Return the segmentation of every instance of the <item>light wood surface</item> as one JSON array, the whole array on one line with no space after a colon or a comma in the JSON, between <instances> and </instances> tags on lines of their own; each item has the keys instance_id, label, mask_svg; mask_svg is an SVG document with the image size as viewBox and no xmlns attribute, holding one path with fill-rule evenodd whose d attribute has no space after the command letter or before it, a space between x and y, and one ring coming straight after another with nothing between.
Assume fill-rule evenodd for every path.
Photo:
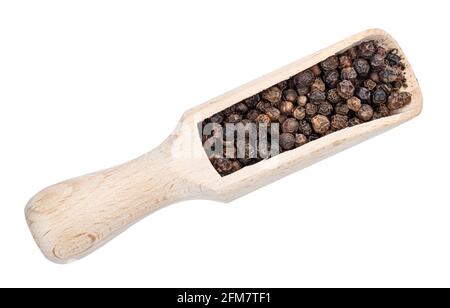
<instances>
[{"instance_id":1,"label":"light wood surface","mask_svg":"<svg viewBox=\"0 0 450 308\"><path fill-rule=\"evenodd\" d=\"M33 236L39 247L47 258L59 264L83 257L101 246L125 229L149 214L167 205L190 199L206 199L228 202L358 143L394 127L418 115L422 108L422 95L416 78L403 52L390 35L380 29L372 29L360 33L293 63L185 112L177 128L158 148L136 159L122 165L66 181L44 189L32 198L25 209L26 219ZM387 48L397 48L405 60L408 85L407 89L412 95L412 102L392 116L348 128L323 137L294 150L286 152L266 161L250 166L223 178L215 171L203 150L197 125L204 119L240 101L298 73L334 54L341 52L362 41L374 38Z\"/></svg>"}]
</instances>

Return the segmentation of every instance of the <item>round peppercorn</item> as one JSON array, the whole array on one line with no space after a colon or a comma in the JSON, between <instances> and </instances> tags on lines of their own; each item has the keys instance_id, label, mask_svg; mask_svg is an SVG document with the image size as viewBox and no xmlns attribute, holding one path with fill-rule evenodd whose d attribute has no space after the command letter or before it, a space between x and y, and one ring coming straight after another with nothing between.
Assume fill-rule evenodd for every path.
<instances>
[{"instance_id":1,"label":"round peppercorn","mask_svg":"<svg viewBox=\"0 0 450 308\"><path fill-rule=\"evenodd\" d=\"M385 103L387 99L387 95L383 90L382 88L378 88L373 92L372 99L372 103L375 104L380 104Z\"/></svg>"},{"instance_id":2,"label":"round peppercorn","mask_svg":"<svg viewBox=\"0 0 450 308\"><path fill-rule=\"evenodd\" d=\"M348 99L352 97L355 91L355 88L353 84L348 80L344 80L340 82L339 82L337 86L338 95L345 99Z\"/></svg>"},{"instance_id":3,"label":"round peppercorn","mask_svg":"<svg viewBox=\"0 0 450 308\"><path fill-rule=\"evenodd\" d=\"M369 91L373 91L377 85L377 83L370 79L366 79L368 80L365 80L363 84L365 85L363 86L369 90Z\"/></svg>"},{"instance_id":4,"label":"round peppercorn","mask_svg":"<svg viewBox=\"0 0 450 308\"><path fill-rule=\"evenodd\" d=\"M283 124L284 122L287 118L288 117L284 115L280 115L277 121L279 122L277 123Z\"/></svg>"},{"instance_id":5,"label":"round peppercorn","mask_svg":"<svg viewBox=\"0 0 450 308\"><path fill-rule=\"evenodd\" d=\"M298 95L296 91L292 89L288 89L283 92L285 100L292 102L295 102L297 99Z\"/></svg>"},{"instance_id":6,"label":"round peppercorn","mask_svg":"<svg viewBox=\"0 0 450 308\"><path fill-rule=\"evenodd\" d=\"M400 64L401 60L401 59L397 54L397 50L394 50L387 54L386 59L388 61L389 65L394 66L398 66Z\"/></svg>"},{"instance_id":7,"label":"round peppercorn","mask_svg":"<svg viewBox=\"0 0 450 308\"><path fill-rule=\"evenodd\" d=\"M364 102L369 102L371 97L371 93L368 89L364 87L360 87L356 92L356 96L362 100Z\"/></svg>"},{"instance_id":8,"label":"round peppercorn","mask_svg":"<svg viewBox=\"0 0 450 308\"><path fill-rule=\"evenodd\" d=\"M243 114L247 113L248 109L248 106L244 103L241 102L241 103L236 104L236 112Z\"/></svg>"},{"instance_id":9,"label":"round peppercorn","mask_svg":"<svg viewBox=\"0 0 450 308\"><path fill-rule=\"evenodd\" d=\"M297 99L297 103L300 107L304 107L306 105L307 101L308 101L307 96L299 96Z\"/></svg>"},{"instance_id":10,"label":"round peppercorn","mask_svg":"<svg viewBox=\"0 0 450 308\"><path fill-rule=\"evenodd\" d=\"M327 58L327 59L320 63L321 66L324 71L328 71L337 69L339 65L339 61L337 56L331 56Z\"/></svg>"},{"instance_id":11,"label":"round peppercorn","mask_svg":"<svg viewBox=\"0 0 450 308\"><path fill-rule=\"evenodd\" d=\"M318 113L323 115L328 116L333 112L333 106L329 103L330 102L325 101L321 102L318 108Z\"/></svg>"},{"instance_id":12,"label":"round peppercorn","mask_svg":"<svg viewBox=\"0 0 450 308\"><path fill-rule=\"evenodd\" d=\"M358 118L363 121L369 121L372 117L374 112L373 108L369 105L367 104L363 104L359 110L358 109L357 116Z\"/></svg>"},{"instance_id":13,"label":"round peppercorn","mask_svg":"<svg viewBox=\"0 0 450 308\"><path fill-rule=\"evenodd\" d=\"M270 107L265 110L265 114L269 117L271 121L275 121L278 120L281 114L280 110L274 107Z\"/></svg>"},{"instance_id":14,"label":"round peppercorn","mask_svg":"<svg viewBox=\"0 0 450 308\"><path fill-rule=\"evenodd\" d=\"M224 118L222 114L220 113L218 113L216 114L211 117L210 118L210 122L213 123L217 123L219 124L223 122L224 120Z\"/></svg>"},{"instance_id":15,"label":"round peppercorn","mask_svg":"<svg viewBox=\"0 0 450 308\"><path fill-rule=\"evenodd\" d=\"M311 71L315 77L319 77L322 73L321 69L319 65L315 65L309 69L311 70Z\"/></svg>"},{"instance_id":16,"label":"round peppercorn","mask_svg":"<svg viewBox=\"0 0 450 308\"><path fill-rule=\"evenodd\" d=\"M361 124L362 122L361 120L356 117L351 118L348 122L348 127L350 127Z\"/></svg>"},{"instance_id":17,"label":"round peppercorn","mask_svg":"<svg viewBox=\"0 0 450 308\"><path fill-rule=\"evenodd\" d=\"M347 105L350 110L357 112L361 107L361 100L359 98L355 97L352 97L347 100Z\"/></svg>"},{"instance_id":18,"label":"round peppercorn","mask_svg":"<svg viewBox=\"0 0 450 308\"><path fill-rule=\"evenodd\" d=\"M335 111L337 114L346 115L349 113L349 108L346 103L342 102L339 103L335 105Z\"/></svg>"},{"instance_id":19,"label":"round peppercorn","mask_svg":"<svg viewBox=\"0 0 450 308\"><path fill-rule=\"evenodd\" d=\"M311 102L315 104L319 104L324 101L326 100L326 93L322 91L316 90L315 90L308 94L308 96L310 101Z\"/></svg>"},{"instance_id":20,"label":"round peppercorn","mask_svg":"<svg viewBox=\"0 0 450 308\"><path fill-rule=\"evenodd\" d=\"M340 102L341 100L341 98L338 93L337 89L332 89L328 91L327 96L327 100L333 104L336 104Z\"/></svg>"},{"instance_id":21,"label":"round peppercorn","mask_svg":"<svg viewBox=\"0 0 450 308\"><path fill-rule=\"evenodd\" d=\"M307 120L301 120L299 124L299 131L303 134L307 136L311 135L312 133L312 128L310 124Z\"/></svg>"},{"instance_id":22,"label":"round peppercorn","mask_svg":"<svg viewBox=\"0 0 450 308\"><path fill-rule=\"evenodd\" d=\"M293 118L289 118L285 120L282 125L282 132L285 133L296 133L299 128L299 124L297 120Z\"/></svg>"},{"instance_id":23,"label":"round peppercorn","mask_svg":"<svg viewBox=\"0 0 450 308\"><path fill-rule=\"evenodd\" d=\"M359 75L362 77L366 77L368 74L370 70L370 66L366 59L359 58L355 60L354 59L353 66L358 74Z\"/></svg>"},{"instance_id":24,"label":"round peppercorn","mask_svg":"<svg viewBox=\"0 0 450 308\"><path fill-rule=\"evenodd\" d=\"M305 112L308 117L311 117L315 115L316 114L318 110L318 106L314 104L311 103L307 103L305 107Z\"/></svg>"},{"instance_id":25,"label":"round peppercorn","mask_svg":"<svg viewBox=\"0 0 450 308\"><path fill-rule=\"evenodd\" d=\"M282 97L282 93L280 89L278 87L274 86L266 90L261 93L261 97L265 100L271 103L271 104L275 104L280 102Z\"/></svg>"},{"instance_id":26,"label":"round peppercorn","mask_svg":"<svg viewBox=\"0 0 450 308\"><path fill-rule=\"evenodd\" d=\"M257 118L258 117L260 113L255 109L250 110L247 114L246 117L246 118L253 122L256 122Z\"/></svg>"},{"instance_id":27,"label":"round peppercorn","mask_svg":"<svg viewBox=\"0 0 450 308\"><path fill-rule=\"evenodd\" d=\"M270 117L268 115L264 114L261 114L257 117L256 122L258 123L269 124L271 121Z\"/></svg>"},{"instance_id":28,"label":"round peppercorn","mask_svg":"<svg viewBox=\"0 0 450 308\"><path fill-rule=\"evenodd\" d=\"M372 57L375 53L378 50L374 41L368 41L366 42L362 42L358 47L358 49L360 56L366 59L368 59Z\"/></svg>"},{"instance_id":29,"label":"round peppercorn","mask_svg":"<svg viewBox=\"0 0 450 308\"><path fill-rule=\"evenodd\" d=\"M279 144L282 149L286 150L290 150L294 148L295 146L296 139L294 135L290 133L282 133L279 138Z\"/></svg>"},{"instance_id":30,"label":"round peppercorn","mask_svg":"<svg viewBox=\"0 0 450 308\"><path fill-rule=\"evenodd\" d=\"M276 86L282 91L284 91L288 86L288 81L286 80L279 82Z\"/></svg>"},{"instance_id":31,"label":"round peppercorn","mask_svg":"<svg viewBox=\"0 0 450 308\"><path fill-rule=\"evenodd\" d=\"M238 113L232 113L227 117L226 122L231 123L237 123L241 121L242 119L242 115Z\"/></svg>"},{"instance_id":32,"label":"round peppercorn","mask_svg":"<svg viewBox=\"0 0 450 308\"><path fill-rule=\"evenodd\" d=\"M315 77L313 73L310 69L308 69L294 76L293 79L294 84L298 87L309 87L314 81Z\"/></svg>"},{"instance_id":33,"label":"round peppercorn","mask_svg":"<svg viewBox=\"0 0 450 308\"><path fill-rule=\"evenodd\" d=\"M353 67L346 67L341 70L341 75L340 75L342 80L355 80L358 76L357 72L356 71Z\"/></svg>"},{"instance_id":34,"label":"round peppercorn","mask_svg":"<svg viewBox=\"0 0 450 308\"><path fill-rule=\"evenodd\" d=\"M308 139L305 135L301 134L296 134L295 139L295 146L298 147L303 145L307 143L308 143Z\"/></svg>"},{"instance_id":35,"label":"round peppercorn","mask_svg":"<svg viewBox=\"0 0 450 308\"><path fill-rule=\"evenodd\" d=\"M330 122L326 116L320 115L316 115L311 119L311 123L315 132L321 134L325 133L330 127Z\"/></svg>"},{"instance_id":36,"label":"round peppercorn","mask_svg":"<svg viewBox=\"0 0 450 308\"><path fill-rule=\"evenodd\" d=\"M370 61L371 66L373 71L378 72L384 69L385 65L385 59L382 55L376 54L375 54Z\"/></svg>"},{"instance_id":37,"label":"round peppercorn","mask_svg":"<svg viewBox=\"0 0 450 308\"><path fill-rule=\"evenodd\" d=\"M326 87L325 83L323 81L320 77L317 77L311 86L311 91L316 91L314 90L321 91L325 91Z\"/></svg>"},{"instance_id":38,"label":"round peppercorn","mask_svg":"<svg viewBox=\"0 0 450 308\"><path fill-rule=\"evenodd\" d=\"M397 78L397 72L391 67L387 67L379 73L379 77L382 82L385 83L389 83L394 82Z\"/></svg>"},{"instance_id":39,"label":"round peppercorn","mask_svg":"<svg viewBox=\"0 0 450 308\"><path fill-rule=\"evenodd\" d=\"M324 75L324 81L329 88L333 88L337 86L336 85L339 79L339 72L336 70L329 70L331 71L326 71Z\"/></svg>"},{"instance_id":40,"label":"round peppercorn","mask_svg":"<svg viewBox=\"0 0 450 308\"><path fill-rule=\"evenodd\" d=\"M384 104L381 104L377 107L377 111L381 114L382 117L386 117L390 115L390 111L388 107Z\"/></svg>"},{"instance_id":41,"label":"round peppercorn","mask_svg":"<svg viewBox=\"0 0 450 308\"><path fill-rule=\"evenodd\" d=\"M244 100L245 104L250 108L254 108L260 100L260 98L259 94L256 94Z\"/></svg>"},{"instance_id":42,"label":"round peppercorn","mask_svg":"<svg viewBox=\"0 0 450 308\"><path fill-rule=\"evenodd\" d=\"M284 115L288 115L292 114L292 113L294 109L294 104L292 102L288 101L282 101L279 106L280 112Z\"/></svg>"},{"instance_id":43,"label":"round peppercorn","mask_svg":"<svg viewBox=\"0 0 450 308\"><path fill-rule=\"evenodd\" d=\"M256 108L258 110L261 112L264 112L266 109L271 107L271 104L269 102L261 101L257 103Z\"/></svg>"},{"instance_id":44,"label":"round peppercorn","mask_svg":"<svg viewBox=\"0 0 450 308\"><path fill-rule=\"evenodd\" d=\"M352 60L350 56L345 54L339 57L339 64L340 68L344 68L351 67L352 65Z\"/></svg>"},{"instance_id":45,"label":"round peppercorn","mask_svg":"<svg viewBox=\"0 0 450 308\"><path fill-rule=\"evenodd\" d=\"M298 107L294 109L293 114L294 118L296 118L298 120L303 120L306 116L306 111L304 107Z\"/></svg>"},{"instance_id":46,"label":"round peppercorn","mask_svg":"<svg viewBox=\"0 0 450 308\"><path fill-rule=\"evenodd\" d=\"M348 117L344 115L336 114L331 117L331 128L335 130L339 130L347 127L348 125Z\"/></svg>"},{"instance_id":47,"label":"round peppercorn","mask_svg":"<svg viewBox=\"0 0 450 308\"><path fill-rule=\"evenodd\" d=\"M348 50L348 54L352 60L356 59L358 56L358 49L355 45L354 47L352 47Z\"/></svg>"},{"instance_id":48,"label":"round peppercorn","mask_svg":"<svg viewBox=\"0 0 450 308\"><path fill-rule=\"evenodd\" d=\"M303 96L308 94L309 90L309 86L307 87L297 87L297 89L298 95Z\"/></svg>"}]
</instances>

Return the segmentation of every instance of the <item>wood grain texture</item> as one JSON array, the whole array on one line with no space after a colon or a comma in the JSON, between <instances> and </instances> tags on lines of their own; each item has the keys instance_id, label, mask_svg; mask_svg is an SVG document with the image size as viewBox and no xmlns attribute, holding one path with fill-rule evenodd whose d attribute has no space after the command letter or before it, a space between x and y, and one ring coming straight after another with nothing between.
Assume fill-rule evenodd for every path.
<instances>
[{"instance_id":1,"label":"wood grain texture","mask_svg":"<svg viewBox=\"0 0 450 308\"><path fill-rule=\"evenodd\" d=\"M149 214L167 205L189 199L207 199L228 202L358 143L396 126L418 115L422 109L422 95L416 78L406 57L396 42L384 31L377 29L371 29L358 34L291 64L205 103L186 112L174 132L156 149L136 159L122 165L66 181L47 188L35 195L29 202L25 210L27 222L35 240L45 256L54 262L63 263L83 257L101 246L128 227ZM291 151L285 152L273 158L248 167L223 178L215 171L203 150L197 124L204 119L238 102L304 70L332 55L340 52L368 39L375 39L388 48L397 48L405 60L408 85L407 89L412 95L412 102L391 116L341 130Z\"/></svg>"}]
</instances>

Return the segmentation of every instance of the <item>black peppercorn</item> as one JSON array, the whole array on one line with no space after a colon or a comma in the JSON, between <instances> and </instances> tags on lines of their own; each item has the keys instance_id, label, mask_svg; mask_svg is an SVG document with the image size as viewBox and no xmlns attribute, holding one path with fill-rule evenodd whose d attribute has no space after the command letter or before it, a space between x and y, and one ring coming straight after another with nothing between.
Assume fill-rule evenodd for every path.
<instances>
[{"instance_id":1,"label":"black peppercorn","mask_svg":"<svg viewBox=\"0 0 450 308\"><path fill-rule=\"evenodd\" d=\"M385 103L387 99L387 95L380 86L373 92L372 99L372 103L375 104L380 104Z\"/></svg>"},{"instance_id":2,"label":"black peppercorn","mask_svg":"<svg viewBox=\"0 0 450 308\"><path fill-rule=\"evenodd\" d=\"M293 114L294 118L296 118L298 120L303 120L306 116L306 111L304 107L298 107L294 109Z\"/></svg>"},{"instance_id":3,"label":"black peppercorn","mask_svg":"<svg viewBox=\"0 0 450 308\"><path fill-rule=\"evenodd\" d=\"M285 100L292 102L296 102L298 95L296 91L292 89L288 89L283 92Z\"/></svg>"},{"instance_id":4,"label":"black peppercorn","mask_svg":"<svg viewBox=\"0 0 450 308\"><path fill-rule=\"evenodd\" d=\"M331 128L335 130L339 130L347 127L348 125L348 117L344 115L336 114L331 117Z\"/></svg>"},{"instance_id":5,"label":"black peppercorn","mask_svg":"<svg viewBox=\"0 0 450 308\"><path fill-rule=\"evenodd\" d=\"M363 122L356 117L354 117L352 118L348 121L348 127L350 127L361 124Z\"/></svg>"},{"instance_id":6,"label":"black peppercorn","mask_svg":"<svg viewBox=\"0 0 450 308\"><path fill-rule=\"evenodd\" d=\"M330 123L329 119L325 116L321 115L316 115L311 119L311 123L313 128L316 133L322 134L326 132L330 127Z\"/></svg>"},{"instance_id":7,"label":"black peppercorn","mask_svg":"<svg viewBox=\"0 0 450 308\"><path fill-rule=\"evenodd\" d=\"M348 80L344 80L340 82L339 82L337 86L337 90L339 95L340 96L344 99L348 99L352 97L355 91L355 88L353 84Z\"/></svg>"},{"instance_id":8,"label":"black peppercorn","mask_svg":"<svg viewBox=\"0 0 450 308\"><path fill-rule=\"evenodd\" d=\"M290 133L282 133L279 138L279 143L281 148L285 150L290 150L294 148L295 146L296 139L294 135Z\"/></svg>"},{"instance_id":9,"label":"black peppercorn","mask_svg":"<svg viewBox=\"0 0 450 308\"><path fill-rule=\"evenodd\" d=\"M375 83L379 83L380 81L380 80L379 76L377 72L373 72L369 74L370 81L371 80L375 82Z\"/></svg>"},{"instance_id":10,"label":"black peppercorn","mask_svg":"<svg viewBox=\"0 0 450 308\"><path fill-rule=\"evenodd\" d=\"M270 117L268 115L264 114L261 114L257 117L256 122L258 123L269 124L271 121Z\"/></svg>"},{"instance_id":11,"label":"black peppercorn","mask_svg":"<svg viewBox=\"0 0 450 308\"><path fill-rule=\"evenodd\" d=\"M357 116L358 118L363 121L369 121L372 117L374 112L372 107L371 106L367 104L363 104L359 110L358 109Z\"/></svg>"},{"instance_id":12,"label":"black peppercorn","mask_svg":"<svg viewBox=\"0 0 450 308\"><path fill-rule=\"evenodd\" d=\"M375 54L372 58L370 62L373 71L378 72L384 69L385 65L385 58L382 56L378 54Z\"/></svg>"},{"instance_id":13,"label":"black peppercorn","mask_svg":"<svg viewBox=\"0 0 450 308\"><path fill-rule=\"evenodd\" d=\"M288 81L286 80L284 81L279 82L276 86L282 91L285 91L283 90L287 89L288 85Z\"/></svg>"},{"instance_id":14,"label":"black peppercorn","mask_svg":"<svg viewBox=\"0 0 450 308\"><path fill-rule=\"evenodd\" d=\"M305 111L306 115L310 118L316 114L318 110L318 106L312 103L307 103L305 107Z\"/></svg>"},{"instance_id":15,"label":"black peppercorn","mask_svg":"<svg viewBox=\"0 0 450 308\"><path fill-rule=\"evenodd\" d=\"M321 102L318 108L318 113L323 115L328 116L333 112L333 106L329 103L330 102L325 101Z\"/></svg>"},{"instance_id":16,"label":"black peppercorn","mask_svg":"<svg viewBox=\"0 0 450 308\"><path fill-rule=\"evenodd\" d=\"M349 108L346 103L341 102L335 105L335 111L337 114L346 115L349 113Z\"/></svg>"},{"instance_id":17,"label":"black peppercorn","mask_svg":"<svg viewBox=\"0 0 450 308\"><path fill-rule=\"evenodd\" d=\"M354 59L353 66L358 74L359 75L362 77L366 77L368 74L370 70L370 66L366 59L359 58L355 60Z\"/></svg>"},{"instance_id":18,"label":"black peppercorn","mask_svg":"<svg viewBox=\"0 0 450 308\"><path fill-rule=\"evenodd\" d=\"M308 94L310 102L315 104L319 104L324 101L326 100L326 93L322 91L316 90L315 90Z\"/></svg>"},{"instance_id":19,"label":"black peppercorn","mask_svg":"<svg viewBox=\"0 0 450 308\"><path fill-rule=\"evenodd\" d=\"M324 71L328 71L337 69L339 65L339 61L337 56L330 56L320 64L322 68Z\"/></svg>"},{"instance_id":20,"label":"black peppercorn","mask_svg":"<svg viewBox=\"0 0 450 308\"><path fill-rule=\"evenodd\" d=\"M210 122L213 123L217 123L219 124L223 122L224 118L222 114L220 113L218 113L216 114L211 117L210 118Z\"/></svg>"},{"instance_id":21,"label":"black peppercorn","mask_svg":"<svg viewBox=\"0 0 450 308\"><path fill-rule=\"evenodd\" d=\"M282 97L282 93L280 89L278 87L274 86L266 90L261 93L261 97L272 104L276 104L280 102Z\"/></svg>"},{"instance_id":22,"label":"black peppercorn","mask_svg":"<svg viewBox=\"0 0 450 308\"><path fill-rule=\"evenodd\" d=\"M215 168L220 174L225 175L229 174L233 169L233 165L229 159L221 158L214 160L213 164Z\"/></svg>"},{"instance_id":23,"label":"black peppercorn","mask_svg":"<svg viewBox=\"0 0 450 308\"><path fill-rule=\"evenodd\" d=\"M228 116L226 121L229 123L237 123L241 121L242 119L242 115L238 113L232 113L229 115Z\"/></svg>"},{"instance_id":24,"label":"black peppercorn","mask_svg":"<svg viewBox=\"0 0 450 308\"><path fill-rule=\"evenodd\" d=\"M301 120L299 124L299 131L303 134L307 136L311 135L312 133L312 128L310 124L307 120Z\"/></svg>"},{"instance_id":25,"label":"black peppercorn","mask_svg":"<svg viewBox=\"0 0 450 308\"><path fill-rule=\"evenodd\" d=\"M398 51L397 50L393 50L387 54L386 59L388 61L389 65L394 66L398 66L400 64L401 60L401 59L397 54Z\"/></svg>"},{"instance_id":26,"label":"black peppercorn","mask_svg":"<svg viewBox=\"0 0 450 308\"><path fill-rule=\"evenodd\" d=\"M346 67L341 70L341 74L340 76L342 80L353 80L357 79L358 76L356 70L352 67Z\"/></svg>"},{"instance_id":27,"label":"black peppercorn","mask_svg":"<svg viewBox=\"0 0 450 308\"><path fill-rule=\"evenodd\" d=\"M375 53L378 50L374 41L366 41L368 42L363 42L358 46L360 56L366 59L368 59L372 57Z\"/></svg>"},{"instance_id":28,"label":"black peppercorn","mask_svg":"<svg viewBox=\"0 0 450 308\"><path fill-rule=\"evenodd\" d=\"M307 87L297 87L297 89L298 95L303 96L308 94L309 90L309 86Z\"/></svg>"},{"instance_id":29,"label":"black peppercorn","mask_svg":"<svg viewBox=\"0 0 450 308\"><path fill-rule=\"evenodd\" d=\"M348 50L348 54L352 60L355 60L358 56L358 49L355 45L354 47L352 47Z\"/></svg>"},{"instance_id":30,"label":"black peppercorn","mask_svg":"<svg viewBox=\"0 0 450 308\"><path fill-rule=\"evenodd\" d=\"M390 115L390 111L388 107L384 104L380 104L377 108L378 113L380 113L382 117L386 117Z\"/></svg>"},{"instance_id":31,"label":"black peppercorn","mask_svg":"<svg viewBox=\"0 0 450 308\"><path fill-rule=\"evenodd\" d=\"M259 93L244 100L244 103L250 108L255 108L260 99Z\"/></svg>"},{"instance_id":32,"label":"black peppercorn","mask_svg":"<svg viewBox=\"0 0 450 308\"><path fill-rule=\"evenodd\" d=\"M280 110L274 107L270 107L265 110L265 114L268 115L271 121L275 121L278 120L281 114Z\"/></svg>"},{"instance_id":33,"label":"black peppercorn","mask_svg":"<svg viewBox=\"0 0 450 308\"><path fill-rule=\"evenodd\" d=\"M306 105L307 101L308 101L307 97L302 95L303 96L299 96L297 99L297 104L301 107L307 106Z\"/></svg>"},{"instance_id":34,"label":"black peppercorn","mask_svg":"<svg viewBox=\"0 0 450 308\"><path fill-rule=\"evenodd\" d=\"M411 100L411 94L406 92L400 92L398 93L394 93L392 94L388 97L387 106L390 110L396 110L401 108L405 105L409 103Z\"/></svg>"},{"instance_id":35,"label":"black peppercorn","mask_svg":"<svg viewBox=\"0 0 450 308\"><path fill-rule=\"evenodd\" d=\"M235 112L236 107L234 105L230 107L225 109L225 110L222 111L223 115L226 117L227 117L231 114Z\"/></svg>"},{"instance_id":36,"label":"black peppercorn","mask_svg":"<svg viewBox=\"0 0 450 308\"><path fill-rule=\"evenodd\" d=\"M288 117L284 115L280 115L277 121L278 123L283 124L284 122L287 118Z\"/></svg>"},{"instance_id":37,"label":"black peppercorn","mask_svg":"<svg viewBox=\"0 0 450 308\"><path fill-rule=\"evenodd\" d=\"M296 86L302 88L311 86L311 85L314 81L315 77L311 70L309 69L306 70L298 74L293 77L293 81Z\"/></svg>"},{"instance_id":38,"label":"black peppercorn","mask_svg":"<svg viewBox=\"0 0 450 308\"><path fill-rule=\"evenodd\" d=\"M368 89L364 87L359 87L356 92L356 96L361 99L361 101L365 102L369 102L371 97L371 93Z\"/></svg>"},{"instance_id":39,"label":"black peppercorn","mask_svg":"<svg viewBox=\"0 0 450 308\"><path fill-rule=\"evenodd\" d=\"M256 108L257 110L261 112L265 112L266 109L272 107L271 103L263 101L261 101L257 103Z\"/></svg>"},{"instance_id":40,"label":"black peppercorn","mask_svg":"<svg viewBox=\"0 0 450 308\"><path fill-rule=\"evenodd\" d=\"M288 118L283 122L282 127L282 132L285 133L296 133L299 128L299 124L297 120L293 118Z\"/></svg>"},{"instance_id":41,"label":"black peppercorn","mask_svg":"<svg viewBox=\"0 0 450 308\"><path fill-rule=\"evenodd\" d=\"M282 101L279 106L279 108L280 112L284 115L291 115L294 109L295 108L293 103L289 101Z\"/></svg>"},{"instance_id":42,"label":"black peppercorn","mask_svg":"<svg viewBox=\"0 0 450 308\"><path fill-rule=\"evenodd\" d=\"M325 91L326 87L325 83L323 81L320 77L317 77L311 86L311 91Z\"/></svg>"},{"instance_id":43,"label":"black peppercorn","mask_svg":"<svg viewBox=\"0 0 450 308\"><path fill-rule=\"evenodd\" d=\"M365 80L363 84L365 88L366 88L370 91L372 91L376 88L377 84L377 83L370 79L366 79L368 80Z\"/></svg>"},{"instance_id":44,"label":"black peppercorn","mask_svg":"<svg viewBox=\"0 0 450 308\"><path fill-rule=\"evenodd\" d=\"M347 105L350 110L357 112L361 107L361 100L359 98L355 97L352 97L347 100Z\"/></svg>"},{"instance_id":45,"label":"black peppercorn","mask_svg":"<svg viewBox=\"0 0 450 308\"><path fill-rule=\"evenodd\" d=\"M315 134L311 134L308 138L308 141L311 142L312 142L320 138L320 135Z\"/></svg>"},{"instance_id":46,"label":"black peppercorn","mask_svg":"<svg viewBox=\"0 0 450 308\"><path fill-rule=\"evenodd\" d=\"M397 72L391 67L387 67L379 73L380 80L384 83L389 83L394 82L397 78Z\"/></svg>"},{"instance_id":47,"label":"black peppercorn","mask_svg":"<svg viewBox=\"0 0 450 308\"><path fill-rule=\"evenodd\" d=\"M337 89L332 89L328 91L327 96L327 100L333 104L336 104L340 102L341 100L341 98L338 93Z\"/></svg>"},{"instance_id":48,"label":"black peppercorn","mask_svg":"<svg viewBox=\"0 0 450 308\"><path fill-rule=\"evenodd\" d=\"M352 65L352 59L349 55L345 54L339 57L339 66L340 68L344 68L351 67Z\"/></svg>"},{"instance_id":49,"label":"black peppercorn","mask_svg":"<svg viewBox=\"0 0 450 308\"><path fill-rule=\"evenodd\" d=\"M250 110L247 114L246 117L246 118L253 122L256 122L256 120L260 113L255 109Z\"/></svg>"},{"instance_id":50,"label":"black peppercorn","mask_svg":"<svg viewBox=\"0 0 450 308\"><path fill-rule=\"evenodd\" d=\"M337 86L336 85L339 79L339 72L336 70L329 70L331 71L326 71L324 75L324 81L329 88L333 88Z\"/></svg>"},{"instance_id":51,"label":"black peppercorn","mask_svg":"<svg viewBox=\"0 0 450 308\"><path fill-rule=\"evenodd\" d=\"M311 71L315 77L319 77L322 73L321 69L319 65L315 65L309 69L311 70Z\"/></svg>"},{"instance_id":52,"label":"black peppercorn","mask_svg":"<svg viewBox=\"0 0 450 308\"><path fill-rule=\"evenodd\" d=\"M303 145L307 143L308 143L308 139L305 135L301 134L296 134L295 137L295 146L298 147Z\"/></svg>"},{"instance_id":53,"label":"black peppercorn","mask_svg":"<svg viewBox=\"0 0 450 308\"><path fill-rule=\"evenodd\" d=\"M237 104L236 105L236 112L243 114L247 113L248 109L249 109L247 105L244 103L239 103Z\"/></svg>"}]
</instances>

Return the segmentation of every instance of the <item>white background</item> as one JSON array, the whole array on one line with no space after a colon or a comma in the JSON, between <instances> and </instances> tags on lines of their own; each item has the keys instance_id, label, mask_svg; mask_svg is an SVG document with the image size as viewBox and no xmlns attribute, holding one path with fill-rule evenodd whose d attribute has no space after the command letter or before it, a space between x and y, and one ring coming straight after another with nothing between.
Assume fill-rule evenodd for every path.
<instances>
[{"instance_id":1,"label":"white background","mask_svg":"<svg viewBox=\"0 0 450 308\"><path fill-rule=\"evenodd\" d=\"M81 287L389 287L450 286L450 212L448 196L449 174L449 61L440 58L449 54L448 31L450 25L444 1L424 3L393 1L197 1L22 1L0 1L0 244L0 286ZM177 204L155 213L85 259L63 266L51 263L42 256L29 233L22 213L27 200L39 190L61 180L127 161L155 147L171 132L183 111L233 88L358 32L373 27L383 28L396 38L406 53L418 77L424 96L424 111L419 117L397 128L226 205L208 201L193 201Z\"/></svg>"}]
</instances>

